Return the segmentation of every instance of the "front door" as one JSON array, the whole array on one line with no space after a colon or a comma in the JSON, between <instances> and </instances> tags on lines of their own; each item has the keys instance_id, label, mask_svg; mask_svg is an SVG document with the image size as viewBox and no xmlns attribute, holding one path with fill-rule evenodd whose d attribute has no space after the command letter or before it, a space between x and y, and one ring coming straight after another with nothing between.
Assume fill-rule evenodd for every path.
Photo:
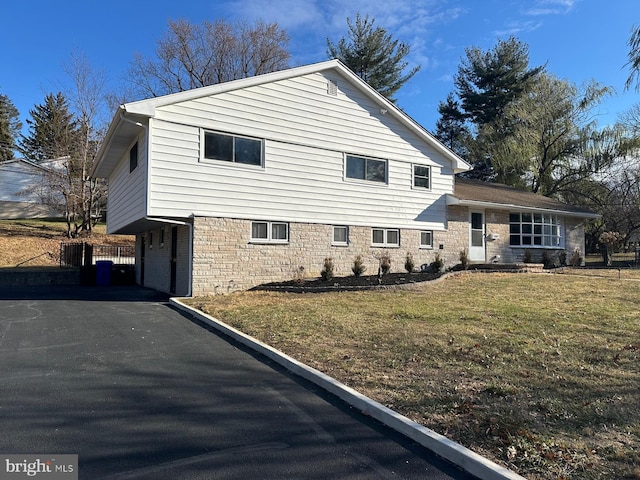
<instances>
[{"instance_id":1,"label":"front door","mask_svg":"<svg viewBox=\"0 0 640 480\"><path fill-rule=\"evenodd\" d=\"M469 260L475 262L485 262L485 231L484 212L470 212L470 237Z\"/></svg>"}]
</instances>

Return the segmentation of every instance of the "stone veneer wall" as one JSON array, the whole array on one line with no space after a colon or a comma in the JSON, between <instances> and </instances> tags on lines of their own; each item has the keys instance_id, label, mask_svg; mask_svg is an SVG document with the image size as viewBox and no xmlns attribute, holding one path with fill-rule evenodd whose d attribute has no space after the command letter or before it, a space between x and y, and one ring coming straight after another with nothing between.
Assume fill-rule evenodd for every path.
<instances>
[{"instance_id":1,"label":"stone veneer wall","mask_svg":"<svg viewBox=\"0 0 640 480\"><path fill-rule=\"evenodd\" d=\"M307 278L319 277L325 257L332 257L334 264L334 275L339 276L352 275L351 268L357 255L361 255L367 268L365 274L378 274L378 257L387 253L391 258L391 272L403 272L407 252L412 253L417 269L422 264L427 264L433 261L439 245L443 241L442 232L434 232L434 249L419 248L420 235L418 230L400 229L400 247L394 248L371 247L371 228L349 226L349 246L332 246L333 230L331 225L296 223L289 223L290 235L288 244L250 243L251 220L196 217L194 221L193 284L193 295L221 293L247 289L264 283L295 279L300 267L304 267L304 273Z\"/></svg>"}]
</instances>

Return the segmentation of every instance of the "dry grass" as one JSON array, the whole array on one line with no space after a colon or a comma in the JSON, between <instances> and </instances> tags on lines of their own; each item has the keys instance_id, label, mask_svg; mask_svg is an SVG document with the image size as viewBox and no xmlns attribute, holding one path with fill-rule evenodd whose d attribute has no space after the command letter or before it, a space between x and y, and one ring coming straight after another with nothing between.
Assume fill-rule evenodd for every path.
<instances>
[{"instance_id":1,"label":"dry grass","mask_svg":"<svg viewBox=\"0 0 640 480\"><path fill-rule=\"evenodd\" d=\"M59 265L60 242L72 241L65 236L66 224L58 220L36 219L26 220L0 220L0 267L55 266ZM134 242L133 237L120 235L106 235L105 225L97 225L91 237L84 237L76 241L85 241L100 245L111 244L125 245Z\"/></svg>"},{"instance_id":2,"label":"dry grass","mask_svg":"<svg viewBox=\"0 0 640 480\"><path fill-rule=\"evenodd\" d=\"M553 479L640 478L640 301L637 282L605 278L563 275L469 274L426 285L419 290L310 294L247 292L210 298L191 299L191 304L328 374L384 404L531 479Z\"/></svg>"}]
</instances>

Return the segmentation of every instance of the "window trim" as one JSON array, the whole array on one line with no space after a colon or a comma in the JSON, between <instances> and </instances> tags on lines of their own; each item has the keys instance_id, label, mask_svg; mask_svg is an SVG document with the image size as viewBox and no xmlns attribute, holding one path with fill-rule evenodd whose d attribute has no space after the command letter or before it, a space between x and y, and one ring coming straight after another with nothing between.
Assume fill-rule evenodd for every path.
<instances>
[{"instance_id":1,"label":"window trim","mask_svg":"<svg viewBox=\"0 0 640 480\"><path fill-rule=\"evenodd\" d=\"M251 221L250 228L250 243L259 244L288 244L290 241L290 226L288 222L274 221L266 221L258 220L256 221ZM273 239L273 225L284 225L286 229L286 239ZM266 230L267 236L266 238L254 237L253 234L253 230L254 224L266 224L267 226Z\"/></svg>"},{"instance_id":2,"label":"window trim","mask_svg":"<svg viewBox=\"0 0 640 480\"><path fill-rule=\"evenodd\" d=\"M389 228L371 227L371 246L374 247L395 248L399 248L401 244L401 240L400 229L394 228ZM374 232L382 230L384 239L382 243L374 243ZM390 243L388 239L388 233L392 231L397 233L397 243Z\"/></svg>"},{"instance_id":3,"label":"window trim","mask_svg":"<svg viewBox=\"0 0 640 480\"><path fill-rule=\"evenodd\" d=\"M431 230L422 230L418 232L419 236L419 244L421 249L433 249L434 241L433 231ZM422 241L422 234L425 233L429 234L430 239L430 243L425 245Z\"/></svg>"},{"instance_id":4,"label":"window trim","mask_svg":"<svg viewBox=\"0 0 640 480\"><path fill-rule=\"evenodd\" d=\"M243 168L264 169L265 167L265 139L215 130L200 128L200 162L205 163L213 163L217 165L223 165ZM206 134L212 134L231 137L233 141L233 159L229 160L209 158L205 156ZM260 143L260 165L247 163L237 162L235 156L235 143L237 138L252 140L256 141Z\"/></svg>"},{"instance_id":5,"label":"window trim","mask_svg":"<svg viewBox=\"0 0 640 480\"><path fill-rule=\"evenodd\" d=\"M389 181L389 163L388 159L377 158L354 154L344 153L344 180L347 181L370 185L388 185ZM367 161L375 161L384 162L385 166L384 177L385 177L383 181L373 180L366 179L366 173L367 169L366 164ZM364 176L365 178L354 177L348 176L348 164L349 158L361 159L365 161Z\"/></svg>"},{"instance_id":6,"label":"window trim","mask_svg":"<svg viewBox=\"0 0 640 480\"><path fill-rule=\"evenodd\" d=\"M564 217L558 214L553 213L526 211L515 211L509 211L509 248L541 249L556 250L565 248L566 234L564 227ZM531 244L526 244L522 241L525 236L531 239ZM523 221L523 215L531 215L531 221ZM519 237L519 244L512 243L514 237ZM512 215L518 215L518 222L512 221ZM544 233L547 228L552 232L556 229L557 234L551 233ZM546 239L550 239L550 242L556 241L558 243L546 244ZM536 238L540 238L540 244L535 244ZM514 232L514 225L518 225L517 232ZM529 231L525 232L524 224ZM540 220L536 221L536 216L539 216Z\"/></svg>"},{"instance_id":7,"label":"window trim","mask_svg":"<svg viewBox=\"0 0 640 480\"><path fill-rule=\"evenodd\" d=\"M426 190L430 191L432 188L432 169L431 165L420 164L414 163L412 166L412 189ZM422 175L416 176L416 167L426 168L428 171L428 178L427 176L428 185L427 187L416 185L416 178L426 178Z\"/></svg>"},{"instance_id":8,"label":"window trim","mask_svg":"<svg viewBox=\"0 0 640 480\"><path fill-rule=\"evenodd\" d=\"M334 225L332 228L332 246L348 246L349 244L349 227L344 225ZM336 229L345 229L345 238L346 238L344 242L340 241L337 241L335 238Z\"/></svg>"}]
</instances>

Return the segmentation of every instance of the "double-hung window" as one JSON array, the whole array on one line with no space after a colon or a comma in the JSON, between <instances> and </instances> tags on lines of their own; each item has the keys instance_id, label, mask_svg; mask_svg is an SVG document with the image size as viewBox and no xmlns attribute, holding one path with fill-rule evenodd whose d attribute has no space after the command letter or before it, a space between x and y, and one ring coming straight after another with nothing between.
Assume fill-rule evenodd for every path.
<instances>
[{"instance_id":1,"label":"double-hung window","mask_svg":"<svg viewBox=\"0 0 640 480\"><path fill-rule=\"evenodd\" d=\"M255 221L251 223L251 241L258 243L287 243L289 240L289 227L287 223L281 222L275 222Z\"/></svg>"},{"instance_id":2,"label":"double-hung window","mask_svg":"<svg viewBox=\"0 0 640 480\"><path fill-rule=\"evenodd\" d=\"M430 189L431 187L430 181L431 177L431 167L422 165L413 165L413 187L418 188Z\"/></svg>"},{"instance_id":3,"label":"double-hung window","mask_svg":"<svg viewBox=\"0 0 640 480\"><path fill-rule=\"evenodd\" d=\"M387 161L350 155L346 155L346 178L362 180L374 182L385 183L387 182Z\"/></svg>"},{"instance_id":4,"label":"double-hung window","mask_svg":"<svg viewBox=\"0 0 640 480\"><path fill-rule=\"evenodd\" d=\"M514 212L509 213L510 227L510 245L513 246L549 248L562 248L564 243L561 220L557 215L544 213Z\"/></svg>"},{"instance_id":5,"label":"double-hung window","mask_svg":"<svg viewBox=\"0 0 640 480\"><path fill-rule=\"evenodd\" d=\"M396 229L372 228L372 246L391 247L398 247L400 244L400 231Z\"/></svg>"},{"instance_id":6,"label":"double-hung window","mask_svg":"<svg viewBox=\"0 0 640 480\"><path fill-rule=\"evenodd\" d=\"M223 161L241 164L259 166L263 166L263 141L259 139L205 131L204 134L204 159Z\"/></svg>"}]
</instances>

